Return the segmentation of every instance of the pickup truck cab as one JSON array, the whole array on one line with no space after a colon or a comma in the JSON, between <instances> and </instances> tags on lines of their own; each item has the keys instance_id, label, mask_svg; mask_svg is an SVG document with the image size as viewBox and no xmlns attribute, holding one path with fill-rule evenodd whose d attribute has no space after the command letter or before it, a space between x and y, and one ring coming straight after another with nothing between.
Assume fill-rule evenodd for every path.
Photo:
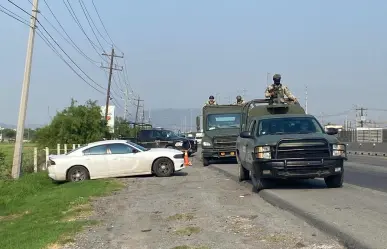
<instances>
[{"instance_id":1,"label":"pickup truck cab","mask_svg":"<svg viewBox=\"0 0 387 249\"><path fill-rule=\"evenodd\" d=\"M191 155L197 151L197 144L195 140L182 137L178 135L174 132L170 130L163 129L157 128L152 129L147 129L138 131L137 137L133 138L129 138L127 139L142 146L146 148L171 148L176 149L182 151L188 150L188 154Z\"/></svg>"},{"instance_id":2,"label":"pickup truck cab","mask_svg":"<svg viewBox=\"0 0 387 249\"><path fill-rule=\"evenodd\" d=\"M273 179L303 179L324 178L326 185L330 188L342 187L344 175L344 162L347 158L345 144L341 143L334 135L338 133L336 129L331 129L327 133L314 115L308 115L298 103L290 103L274 104L265 99L247 102L242 110L243 124L236 142L240 181L251 179L253 184L253 190L258 191L273 186Z\"/></svg>"}]
</instances>

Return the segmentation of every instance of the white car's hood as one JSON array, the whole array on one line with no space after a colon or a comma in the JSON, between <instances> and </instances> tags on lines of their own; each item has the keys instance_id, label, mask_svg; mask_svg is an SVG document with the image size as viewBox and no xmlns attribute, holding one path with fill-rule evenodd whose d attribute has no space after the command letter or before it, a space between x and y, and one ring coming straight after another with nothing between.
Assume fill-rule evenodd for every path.
<instances>
[{"instance_id":1,"label":"white car's hood","mask_svg":"<svg viewBox=\"0 0 387 249\"><path fill-rule=\"evenodd\" d=\"M175 153L173 154L183 153L180 151L175 149L167 148L152 148L149 150L145 152L149 152L147 153L151 152L151 153L153 152L158 153L162 152L163 153Z\"/></svg>"}]
</instances>

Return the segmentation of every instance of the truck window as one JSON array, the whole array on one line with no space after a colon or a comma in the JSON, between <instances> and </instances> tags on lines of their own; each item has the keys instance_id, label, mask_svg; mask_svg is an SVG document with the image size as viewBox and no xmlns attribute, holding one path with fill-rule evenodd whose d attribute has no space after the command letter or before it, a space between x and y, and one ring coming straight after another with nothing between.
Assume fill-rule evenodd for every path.
<instances>
[{"instance_id":1,"label":"truck window","mask_svg":"<svg viewBox=\"0 0 387 249\"><path fill-rule=\"evenodd\" d=\"M223 114L209 114L207 117L207 130L211 130L220 129L240 128L241 114L237 113L239 114L221 113Z\"/></svg>"},{"instance_id":2,"label":"truck window","mask_svg":"<svg viewBox=\"0 0 387 249\"><path fill-rule=\"evenodd\" d=\"M139 133L139 140L142 141L151 141L152 139L152 130L141 130Z\"/></svg>"},{"instance_id":3,"label":"truck window","mask_svg":"<svg viewBox=\"0 0 387 249\"><path fill-rule=\"evenodd\" d=\"M256 125L256 121L254 120L250 123L249 130L247 131L251 132L252 135L253 133Z\"/></svg>"},{"instance_id":4,"label":"truck window","mask_svg":"<svg viewBox=\"0 0 387 249\"><path fill-rule=\"evenodd\" d=\"M299 134L320 133L324 133L322 128L315 118L307 117L286 117L284 118L280 118L264 119L259 122L259 128L257 131L258 136L266 135L283 134Z\"/></svg>"}]
</instances>

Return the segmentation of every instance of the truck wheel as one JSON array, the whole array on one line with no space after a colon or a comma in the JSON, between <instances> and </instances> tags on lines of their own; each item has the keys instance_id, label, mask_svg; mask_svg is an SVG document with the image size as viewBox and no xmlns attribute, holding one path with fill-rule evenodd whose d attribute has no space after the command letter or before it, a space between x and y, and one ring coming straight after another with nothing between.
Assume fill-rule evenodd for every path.
<instances>
[{"instance_id":1,"label":"truck wheel","mask_svg":"<svg viewBox=\"0 0 387 249\"><path fill-rule=\"evenodd\" d=\"M210 163L209 162L210 159L206 157L203 157L202 159L204 168L205 166L209 166Z\"/></svg>"},{"instance_id":2,"label":"truck wheel","mask_svg":"<svg viewBox=\"0 0 387 249\"><path fill-rule=\"evenodd\" d=\"M324 180L328 188L341 188L343 185L344 173L342 173L338 175L332 175L324 178Z\"/></svg>"},{"instance_id":3,"label":"truck wheel","mask_svg":"<svg viewBox=\"0 0 387 249\"><path fill-rule=\"evenodd\" d=\"M237 159L239 170L239 174L238 178L239 182L245 181L250 179L250 176L249 171L244 168L241 163L237 155Z\"/></svg>"},{"instance_id":4,"label":"truck wheel","mask_svg":"<svg viewBox=\"0 0 387 249\"><path fill-rule=\"evenodd\" d=\"M272 183L270 179L261 178L256 176L251 170L250 173L250 177L252 181L253 188L253 192L258 192L264 189L267 189L271 187L272 185Z\"/></svg>"}]
</instances>

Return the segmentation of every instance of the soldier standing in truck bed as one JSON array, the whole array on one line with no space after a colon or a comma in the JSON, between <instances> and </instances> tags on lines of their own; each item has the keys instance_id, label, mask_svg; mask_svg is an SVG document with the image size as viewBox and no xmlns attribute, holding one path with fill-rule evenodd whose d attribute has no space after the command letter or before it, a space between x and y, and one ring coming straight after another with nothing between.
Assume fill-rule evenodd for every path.
<instances>
[{"instance_id":1,"label":"soldier standing in truck bed","mask_svg":"<svg viewBox=\"0 0 387 249\"><path fill-rule=\"evenodd\" d=\"M215 100L214 96L211 95L209 98L209 100L204 104L207 105L217 105L216 101Z\"/></svg>"},{"instance_id":2,"label":"soldier standing in truck bed","mask_svg":"<svg viewBox=\"0 0 387 249\"><path fill-rule=\"evenodd\" d=\"M293 102L298 102L296 97L291 93L287 86L282 85L281 82L281 75L279 74L275 74L273 77L273 84L272 84L269 86L267 88L265 92L265 97L268 98L276 97L279 98L284 98L285 96L290 100L295 101Z\"/></svg>"}]
</instances>

